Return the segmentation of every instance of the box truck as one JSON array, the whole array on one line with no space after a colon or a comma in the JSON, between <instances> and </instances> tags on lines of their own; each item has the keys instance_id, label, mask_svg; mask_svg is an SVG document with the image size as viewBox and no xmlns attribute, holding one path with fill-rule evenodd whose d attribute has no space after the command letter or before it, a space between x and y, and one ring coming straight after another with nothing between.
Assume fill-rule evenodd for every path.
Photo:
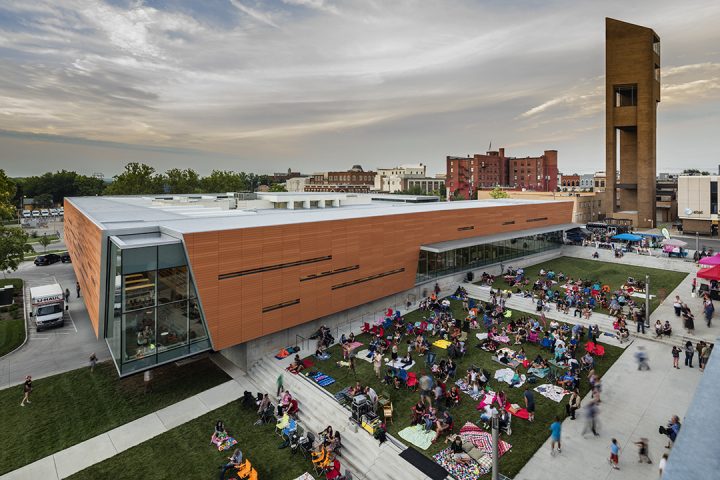
<instances>
[{"instance_id":1,"label":"box truck","mask_svg":"<svg viewBox=\"0 0 720 480\"><path fill-rule=\"evenodd\" d=\"M65 299L62 288L58 283L46 285L33 287L30 288L31 302L32 309L30 314L35 320L37 331L56 326L60 326L64 325Z\"/></svg>"}]
</instances>

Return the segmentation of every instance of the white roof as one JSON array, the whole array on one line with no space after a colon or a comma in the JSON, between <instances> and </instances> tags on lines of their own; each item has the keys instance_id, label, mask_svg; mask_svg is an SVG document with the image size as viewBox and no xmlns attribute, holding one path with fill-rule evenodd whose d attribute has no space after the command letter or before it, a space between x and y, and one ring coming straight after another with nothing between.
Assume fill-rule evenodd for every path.
<instances>
[{"instance_id":1,"label":"white roof","mask_svg":"<svg viewBox=\"0 0 720 480\"><path fill-rule=\"evenodd\" d=\"M63 293L61 286L58 284L50 284L48 285L36 286L30 288L31 296L32 298L45 297L47 296L62 295Z\"/></svg>"},{"instance_id":2,"label":"white roof","mask_svg":"<svg viewBox=\"0 0 720 480\"><path fill-rule=\"evenodd\" d=\"M288 210L283 209L222 210L215 208L202 207L176 208L159 208L151 203L154 197L134 196L104 196L100 197L80 197L66 198L102 229L116 231L156 226L166 228L179 233L187 233L326 221L428 212L439 212L509 206L541 205L555 202L550 200L504 199L422 203L412 203L380 201L364 204L322 208Z\"/></svg>"}]
</instances>

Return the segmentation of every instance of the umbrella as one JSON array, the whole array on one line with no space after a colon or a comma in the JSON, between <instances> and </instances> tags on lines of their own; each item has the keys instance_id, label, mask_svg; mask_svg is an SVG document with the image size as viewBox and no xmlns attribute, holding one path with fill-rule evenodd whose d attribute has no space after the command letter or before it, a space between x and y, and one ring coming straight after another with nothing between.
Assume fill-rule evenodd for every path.
<instances>
[{"instance_id":1,"label":"umbrella","mask_svg":"<svg viewBox=\"0 0 720 480\"><path fill-rule=\"evenodd\" d=\"M667 239L662 242L663 246L675 246L683 248L689 245L685 242L681 240L677 239L674 239L670 238L672 239Z\"/></svg>"},{"instance_id":2,"label":"umbrella","mask_svg":"<svg viewBox=\"0 0 720 480\"><path fill-rule=\"evenodd\" d=\"M612 237L612 240L631 241L638 241L643 240L641 236L628 233L621 233L623 234L619 234Z\"/></svg>"},{"instance_id":3,"label":"umbrella","mask_svg":"<svg viewBox=\"0 0 720 480\"><path fill-rule=\"evenodd\" d=\"M700 260L699 263L701 265L711 266L716 265L720 265L720 254L716 254L716 255L710 257L706 257Z\"/></svg>"},{"instance_id":4,"label":"umbrella","mask_svg":"<svg viewBox=\"0 0 720 480\"><path fill-rule=\"evenodd\" d=\"M702 269L697 273L697 277L710 280L720 280L720 265L715 265L714 267Z\"/></svg>"}]
</instances>

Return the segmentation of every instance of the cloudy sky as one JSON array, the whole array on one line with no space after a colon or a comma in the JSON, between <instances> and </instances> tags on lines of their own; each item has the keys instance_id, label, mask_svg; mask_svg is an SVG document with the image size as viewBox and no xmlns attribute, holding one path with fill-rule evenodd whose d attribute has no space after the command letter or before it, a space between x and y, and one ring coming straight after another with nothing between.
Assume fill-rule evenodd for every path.
<instances>
[{"instance_id":1,"label":"cloudy sky","mask_svg":"<svg viewBox=\"0 0 720 480\"><path fill-rule=\"evenodd\" d=\"M509 0L458 1L348 0L105 0L3 0L0 4L0 167L17 176L64 168L114 175L129 161L143 161L161 169L189 166L204 174L215 168L265 172L299 169L305 172L347 168L357 163L369 168L415 162L427 163L432 173L444 171L444 156L485 152L490 142L513 156L535 155L546 149L558 149L561 171L587 172L604 168L604 16L652 27L662 39L662 100L658 112L658 171L678 171L690 165L715 170L720 162L720 1L645 1Z\"/></svg>"}]
</instances>

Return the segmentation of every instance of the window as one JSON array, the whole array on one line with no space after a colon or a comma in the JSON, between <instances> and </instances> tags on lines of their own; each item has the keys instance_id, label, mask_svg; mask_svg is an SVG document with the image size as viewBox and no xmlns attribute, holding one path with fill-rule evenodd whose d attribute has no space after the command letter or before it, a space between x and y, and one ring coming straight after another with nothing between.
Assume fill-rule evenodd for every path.
<instances>
[{"instance_id":1,"label":"window","mask_svg":"<svg viewBox=\"0 0 720 480\"><path fill-rule=\"evenodd\" d=\"M636 106L637 104L637 85L623 85L614 87L615 97L615 107Z\"/></svg>"},{"instance_id":2,"label":"window","mask_svg":"<svg viewBox=\"0 0 720 480\"><path fill-rule=\"evenodd\" d=\"M718 214L718 181L710 181L710 214Z\"/></svg>"}]
</instances>

